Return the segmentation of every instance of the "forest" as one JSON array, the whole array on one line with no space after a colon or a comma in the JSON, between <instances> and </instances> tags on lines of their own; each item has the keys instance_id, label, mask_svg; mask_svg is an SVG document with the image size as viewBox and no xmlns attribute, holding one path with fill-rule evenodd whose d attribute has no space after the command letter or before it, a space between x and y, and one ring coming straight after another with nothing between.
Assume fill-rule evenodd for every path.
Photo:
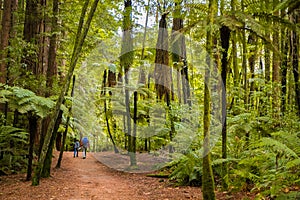
<instances>
[{"instance_id":1,"label":"forest","mask_svg":"<svg viewBox=\"0 0 300 200\"><path fill-rule=\"evenodd\" d=\"M91 142L89 151L94 153L109 152L129 157L128 171L139 169L139 156L153 156L164 161L152 166L175 184L201 187L203 199L208 200L216 199L215 191L235 192L246 191L255 195L256 199L300 199L300 89L299 66L300 0L123 0L0 0L0 145L0 177L15 174L25 174L27 181L31 181L32 186L39 186L41 178L51 177L53 152L58 152L59 157L55 168L60 168L64 152L73 150L73 140L87 136Z\"/></svg>"}]
</instances>

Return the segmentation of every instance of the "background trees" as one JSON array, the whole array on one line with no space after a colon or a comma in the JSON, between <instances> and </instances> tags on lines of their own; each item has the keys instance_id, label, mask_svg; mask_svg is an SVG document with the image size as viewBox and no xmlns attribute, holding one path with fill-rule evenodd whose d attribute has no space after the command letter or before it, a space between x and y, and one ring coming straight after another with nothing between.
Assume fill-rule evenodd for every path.
<instances>
[{"instance_id":1,"label":"background trees","mask_svg":"<svg viewBox=\"0 0 300 200\"><path fill-rule=\"evenodd\" d=\"M101 5L96 1L7 1L2 2L1 21L0 60L1 101L1 136L10 140L0 140L0 163L10 163L0 168L2 173L11 173L15 163L19 163L19 171L27 169L27 180L31 178L31 162L38 162L37 175L43 166L49 167L42 173L46 176L50 169L52 147L56 138L56 148L60 150L62 132L68 132L66 146L76 137L89 136L92 142L92 149L96 151L115 149L115 152L130 152L132 167L137 165L135 153L147 151L154 154L167 151L170 159L170 177L186 184L203 184L203 188L211 188L206 197L214 199L212 183L222 181L223 189L238 190L245 189L259 192L263 195L274 196L298 181L299 153L299 115L300 111L299 60L299 2L287 0L254 1L232 0L199 2L189 1L129 1L105 1ZM74 72L77 77L74 89L74 97L70 100L70 82ZM204 145L211 132L210 147ZM74 112L68 114L70 103ZM69 129L65 125L69 115ZM211 153L203 156L203 149ZM148 16L140 14L147 10ZM207 52L210 59L206 59Z\"/></svg>"}]
</instances>

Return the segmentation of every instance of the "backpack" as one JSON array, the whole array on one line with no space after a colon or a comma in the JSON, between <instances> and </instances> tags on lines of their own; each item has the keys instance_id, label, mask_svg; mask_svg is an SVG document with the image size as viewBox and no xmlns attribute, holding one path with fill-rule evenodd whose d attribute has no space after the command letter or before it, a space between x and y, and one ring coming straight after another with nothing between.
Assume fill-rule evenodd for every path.
<instances>
[{"instance_id":1,"label":"backpack","mask_svg":"<svg viewBox=\"0 0 300 200\"><path fill-rule=\"evenodd\" d=\"M85 136L82 140L82 145L86 147L88 143L88 138L86 137Z\"/></svg>"}]
</instances>

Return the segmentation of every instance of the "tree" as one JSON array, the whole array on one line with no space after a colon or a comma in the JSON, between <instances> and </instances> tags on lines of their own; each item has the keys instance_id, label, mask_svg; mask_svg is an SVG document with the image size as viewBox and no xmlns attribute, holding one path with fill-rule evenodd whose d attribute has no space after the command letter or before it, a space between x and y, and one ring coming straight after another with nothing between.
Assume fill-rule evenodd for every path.
<instances>
[{"instance_id":1,"label":"tree","mask_svg":"<svg viewBox=\"0 0 300 200\"><path fill-rule=\"evenodd\" d=\"M123 27L123 32L122 43L120 61L121 68L124 69L125 85L125 95L126 117L126 121L128 141L128 152L130 156L130 163L131 167L136 165L135 143L135 139L133 135L131 133L131 126L130 105L130 100L128 87L127 87L129 83L129 73L128 73L133 62L133 55L134 57L133 50L132 29L132 1L130 0L125 0L124 2Z\"/></svg>"},{"instance_id":2,"label":"tree","mask_svg":"<svg viewBox=\"0 0 300 200\"><path fill-rule=\"evenodd\" d=\"M35 167L34 176L32 180L32 185L37 186L35 185L39 185L40 176L43 168L43 166L48 149L50 141L54 128L55 123L58 117L63 100L66 93L70 85L70 81L72 77L73 73L82 49L84 41L86 37L93 17L98 4L99 0L95 0L92 4L90 10L88 14L86 23L83 23L83 20L86 14L86 8L88 7L83 7L80 22L77 31L77 35L74 46L69 69L66 77L61 91L54 110L52 114L51 120L48 127L44 142L41 149L42 149L41 153L38 159L38 163L36 169ZM89 2L88 0L85 2Z\"/></svg>"},{"instance_id":3,"label":"tree","mask_svg":"<svg viewBox=\"0 0 300 200\"><path fill-rule=\"evenodd\" d=\"M291 36L291 52L292 62L293 72L295 84L295 102L297 109L297 115L300 116L300 89L299 70L299 51L298 47L299 43L299 36L297 32L296 31L292 31ZM299 22L299 16L300 14L299 9L297 9L292 12L291 13L291 19L294 24L298 24Z\"/></svg>"},{"instance_id":4,"label":"tree","mask_svg":"<svg viewBox=\"0 0 300 200\"><path fill-rule=\"evenodd\" d=\"M211 71L213 68L214 63L212 54L213 48L212 50L213 42L213 27L214 19L217 9L217 0L209 0L209 4L207 20L208 30L207 28L206 45L206 49L207 53L206 62L207 66L205 71L204 94L204 105L203 128L204 135L203 148L203 165L202 172L203 176L202 177L202 186L203 198L206 200L215 200L214 185L214 179L212 170L210 149L210 133L211 111L211 103L210 90L209 92L210 86L210 81Z\"/></svg>"}]
</instances>

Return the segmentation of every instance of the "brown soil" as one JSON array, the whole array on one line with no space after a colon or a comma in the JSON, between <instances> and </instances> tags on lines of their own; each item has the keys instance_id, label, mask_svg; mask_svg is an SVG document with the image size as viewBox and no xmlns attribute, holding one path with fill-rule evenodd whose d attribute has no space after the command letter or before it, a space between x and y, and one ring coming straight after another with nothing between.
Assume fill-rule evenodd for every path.
<instances>
[{"instance_id":1,"label":"brown soil","mask_svg":"<svg viewBox=\"0 0 300 200\"><path fill-rule=\"evenodd\" d=\"M159 178L147 177L145 173L131 173L119 171L110 168L98 161L100 154L95 155L88 153L87 159L82 159L82 157L74 158L72 152L65 152L61 168L57 169L53 168L51 174L51 178L42 179L39 186L31 186L31 182L24 182L25 174L19 175L4 176L0 177L0 199L11 200L9 199L24 200L39 200L43 199L54 200L60 200L64 199L73 200L165 200L202 199L201 189L197 187L176 187L165 178ZM249 196L241 193L232 195L225 194L217 191L217 199L242 199L246 197L253 200L253 195ZM58 153L55 151L55 157L52 164L55 165ZM108 154L104 152L104 158L109 158ZM118 165L118 170L124 169ZM116 162L121 159L115 159Z\"/></svg>"}]
</instances>

